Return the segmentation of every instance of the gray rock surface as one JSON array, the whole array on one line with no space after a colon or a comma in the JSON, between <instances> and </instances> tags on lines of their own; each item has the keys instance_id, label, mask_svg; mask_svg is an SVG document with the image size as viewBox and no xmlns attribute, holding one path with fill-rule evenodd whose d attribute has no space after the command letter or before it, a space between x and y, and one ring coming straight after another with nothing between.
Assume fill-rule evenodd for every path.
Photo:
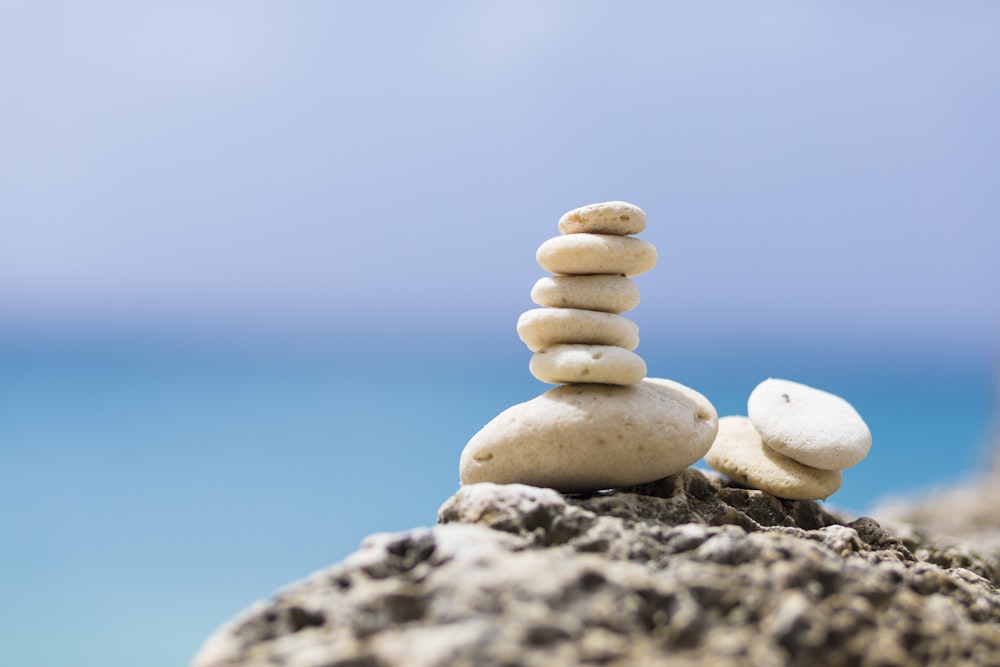
<instances>
[{"instance_id":1,"label":"gray rock surface","mask_svg":"<svg viewBox=\"0 0 1000 667\"><path fill-rule=\"evenodd\" d=\"M441 507L437 527L371 536L357 553L247 610L208 639L195 661L196 667L373 667L458 665L558 667L564 665L863 665L1000 665L1000 571L997 561L914 532L901 539L868 517L849 520L824 510L817 502L781 500L759 491L731 486L712 475L692 470L634 489L568 497L551 490L519 485L478 484L464 487Z\"/></svg>"},{"instance_id":2,"label":"gray rock surface","mask_svg":"<svg viewBox=\"0 0 1000 667\"><path fill-rule=\"evenodd\" d=\"M996 435L990 458L993 464L985 466L980 475L953 486L930 489L918 496L898 498L884 502L873 509L872 513L898 533L918 542L926 542L932 534L937 544L949 543L976 550L1000 572L1000 435ZM1000 405L996 418L1000 420ZM1000 429L1000 421L995 425Z\"/></svg>"}]
</instances>

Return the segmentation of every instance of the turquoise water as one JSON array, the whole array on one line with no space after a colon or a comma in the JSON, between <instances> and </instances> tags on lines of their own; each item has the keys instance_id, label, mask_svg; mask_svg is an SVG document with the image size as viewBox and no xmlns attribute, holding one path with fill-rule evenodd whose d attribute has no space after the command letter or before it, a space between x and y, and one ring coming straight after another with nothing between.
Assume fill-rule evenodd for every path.
<instances>
[{"instance_id":1,"label":"turquoise water","mask_svg":"<svg viewBox=\"0 0 1000 667\"><path fill-rule=\"evenodd\" d=\"M4 612L3 664L38 667L57 664L162 667L184 664L211 630L255 599L345 556L369 533L433 523L437 506L457 488L457 457L466 440L499 411L545 390L526 373L527 355L516 340L445 345L357 343L347 355L334 348L212 347L106 343L84 345L8 343L0 346L0 493L4 547L0 554ZM745 398L755 384L769 375L802 381L838 393L851 401L871 426L875 441L869 458L845 474L844 486L830 502L861 511L883 497L960 479L980 466L991 430L996 381L993 360L988 354L869 349L840 350L693 341L662 355L644 352L651 374L680 380L707 395L722 414L745 413Z\"/></svg>"}]
</instances>

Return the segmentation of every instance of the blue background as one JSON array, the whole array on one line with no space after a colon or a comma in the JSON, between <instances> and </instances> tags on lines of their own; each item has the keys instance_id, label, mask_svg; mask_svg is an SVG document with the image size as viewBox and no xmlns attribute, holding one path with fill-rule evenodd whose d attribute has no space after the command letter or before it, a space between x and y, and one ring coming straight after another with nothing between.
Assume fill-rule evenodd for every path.
<instances>
[{"instance_id":1,"label":"blue background","mask_svg":"<svg viewBox=\"0 0 1000 667\"><path fill-rule=\"evenodd\" d=\"M706 394L723 415L745 413L746 395L764 377L786 377L838 393L853 403L873 428L874 448L829 502L861 512L883 498L960 480L983 468L995 429L1000 287L1000 124L1000 6L990 2L900 3L292 2L57 3L12 1L0 4L0 524L1 657L3 664L164 667L186 663L209 632L250 602L351 552L368 533L433 523L437 508L457 487L457 458L468 437L501 410L546 389L526 371L529 355L513 330L540 270L533 255L568 208L614 198L643 206L661 262L638 280L643 302L632 313L651 375L676 379Z\"/></svg>"}]
</instances>

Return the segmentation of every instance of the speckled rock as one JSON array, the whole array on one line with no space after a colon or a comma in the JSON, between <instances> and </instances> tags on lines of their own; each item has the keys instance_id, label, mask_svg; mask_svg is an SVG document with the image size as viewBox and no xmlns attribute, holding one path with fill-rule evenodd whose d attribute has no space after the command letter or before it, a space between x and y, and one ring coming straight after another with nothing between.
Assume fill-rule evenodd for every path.
<instances>
[{"instance_id":1,"label":"speckled rock","mask_svg":"<svg viewBox=\"0 0 1000 667\"><path fill-rule=\"evenodd\" d=\"M1000 572L1000 471L1000 431L994 437L994 445L984 458L992 460L993 466L983 465L979 474L960 483L917 491L908 496L885 498L870 512L884 521L906 539L918 544L934 539L939 543L947 544L952 551L973 550L992 564L996 571ZM1000 429L1000 418L993 423ZM915 546L916 553L920 553L920 546ZM999 404L996 416L1000 417ZM1000 398L1000 386L996 397Z\"/></svg>"},{"instance_id":2,"label":"speckled rock","mask_svg":"<svg viewBox=\"0 0 1000 667\"><path fill-rule=\"evenodd\" d=\"M586 665L816 666L1000 665L1000 594L995 587L997 573L973 553L938 550L933 543L906 544L868 517L851 520L829 513L812 501L783 501L762 492L724 485L718 477L691 470L630 490L575 497L529 486L481 484L464 487L441 507L438 526L370 537L356 554L248 609L209 638L194 662L195 667L433 667L452 665L513 665L555 667Z\"/></svg>"}]
</instances>

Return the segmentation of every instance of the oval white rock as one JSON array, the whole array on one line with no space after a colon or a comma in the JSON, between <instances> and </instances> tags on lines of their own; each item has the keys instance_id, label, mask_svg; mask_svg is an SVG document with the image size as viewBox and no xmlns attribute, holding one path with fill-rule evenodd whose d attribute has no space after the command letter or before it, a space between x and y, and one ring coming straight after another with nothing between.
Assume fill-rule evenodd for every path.
<instances>
[{"instance_id":1,"label":"oval white rock","mask_svg":"<svg viewBox=\"0 0 1000 667\"><path fill-rule=\"evenodd\" d=\"M714 439L718 425L717 413L711 403L699 393L671 380L651 379L630 386L570 385L554 388L535 398L505 410L480 430L466 445L460 460L460 479L464 485L478 482L517 483L553 488L563 492L583 492L647 483L678 472L702 458Z\"/></svg>"},{"instance_id":2,"label":"oval white rock","mask_svg":"<svg viewBox=\"0 0 1000 667\"><path fill-rule=\"evenodd\" d=\"M617 385L627 385L639 382L645 377L647 368L644 360L635 353L616 346L575 344L558 344L540 350L533 355L529 363L529 371L540 381L554 384L571 383L587 383Z\"/></svg>"},{"instance_id":3,"label":"oval white rock","mask_svg":"<svg viewBox=\"0 0 1000 667\"><path fill-rule=\"evenodd\" d=\"M641 239L622 236L582 233L555 237L543 242L536 252L536 260L542 268L553 273L568 275L612 274L628 276L639 275L653 268L657 260L657 252L652 244Z\"/></svg>"},{"instance_id":4,"label":"oval white rock","mask_svg":"<svg viewBox=\"0 0 1000 667\"><path fill-rule=\"evenodd\" d=\"M842 470L852 467L863 459L870 449L872 438L869 428L853 407L841 397L806 385L786 380L772 378L764 381L755 388L748 399L748 416L756 430L760 433L764 443L776 451L802 464L824 470Z\"/></svg>"},{"instance_id":5,"label":"oval white rock","mask_svg":"<svg viewBox=\"0 0 1000 667\"><path fill-rule=\"evenodd\" d=\"M720 419L716 438L704 459L709 466L733 480L779 497L789 499L825 499L840 488L842 481L841 471L822 470L804 465L767 447L749 419L741 416L728 416Z\"/></svg>"},{"instance_id":6,"label":"oval white rock","mask_svg":"<svg viewBox=\"0 0 1000 667\"><path fill-rule=\"evenodd\" d=\"M529 349L536 352L547 347L558 344L574 344L607 345L633 350L639 345L638 326L630 320L619 315L609 313L567 308L540 308L527 311L520 316L517 323L517 331L519 336Z\"/></svg>"},{"instance_id":7,"label":"oval white rock","mask_svg":"<svg viewBox=\"0 0 1000 667\"><path fill-rule=\"evenodd\" d=\"M611 201L583 206L566 213L559 219L558 226L561 234L586 233L621 235L638 234L646 228L646 215L639 207L620 201Z\"/></svg>"},{"instance_id":8,"label":"oval white rock","mask_svg":"<svg viewBox=\"0 0 1000 667\"><path fill-rule=\"evenodd\" d=\"M623 313L636 307L640 300L640 294L635 282L628 278L617 275L556 275L541 278L534 285L531 292L531 300L538 305L556 308L573 308L614 313Z\"/></svg>"}]
</instances>

